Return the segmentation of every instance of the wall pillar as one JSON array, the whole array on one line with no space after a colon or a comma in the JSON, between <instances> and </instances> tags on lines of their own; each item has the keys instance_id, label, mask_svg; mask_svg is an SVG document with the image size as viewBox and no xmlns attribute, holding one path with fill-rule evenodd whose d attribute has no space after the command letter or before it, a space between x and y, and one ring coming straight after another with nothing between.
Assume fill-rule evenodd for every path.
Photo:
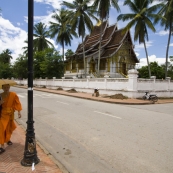
<instances>
[{"instance_id":1,"label":"wall pillar","mask_svg":"<svg viewBox=\"0 0 173 173\"><path fill-rule=\"evenodd\" d=\"M53 77L53 87L55 87L55 81L56 77Z\"/></svg>"},{"instance_id":2,"label":"wall pillar","mask_svg":"<svg viewBox=\"0 0 173 173\"><path fill-rule=\"evenodd\" d=\"M168 82L168 92L170 89L170 83L171 77L166 77L166 79Z\"/></svg>"},{"instance_id":3,"label":"wall pillar","mask_svg":"<svg viewBox=\"0 0 173 173\"><path fill-rule=\"evenodd\" d=\"M155 91L155 88L156 76L151 76L150 79L153 79L153 86L152 91L156 92Z\"/></svg>"},{"instance_id":4,"label":"wall pillar","mask_svg":"<svg viewBox=\"0 0 173 173\"><path fill-rule=\"evenodd\" d=\"M130 91L137 91L137 83L138 71L134 69L132 69L128 71L128 86L127 90Z\"/></svg>"},{"instance_id":5,"label":"wall pillar","mask_svg":"<svg viewBox=\"0 0 173 173\"><path fill-rule=\"evenodd\" d=\"M89 88L89 82L91 77L89 76L87 76L87 88Z\"/></svg>"},{"instance_id":6,"label":"wall pillar","mask_svg":"<svg viewBox=\"0 0 173 173\"><path fill-rule=\"evenodd\" d=\"M48 77L45 77L46 83L46 89L47 87L47 83Z\"/></svg>"}]
</instances>

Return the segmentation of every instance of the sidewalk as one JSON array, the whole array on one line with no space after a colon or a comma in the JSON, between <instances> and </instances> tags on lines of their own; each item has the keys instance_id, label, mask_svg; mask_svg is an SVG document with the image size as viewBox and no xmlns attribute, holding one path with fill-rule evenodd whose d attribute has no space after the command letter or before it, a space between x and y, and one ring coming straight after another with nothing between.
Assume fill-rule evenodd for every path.
<instances>
[{"instance_id":1,"label":"sidewalk","mask_svg":"<svg viewBox=\"0 0 173 173\"><path fill-rule=\"evenodd\" d=\"M13 145L9 146L6 145L6 151L0 155L0 173L62 173L62 171L58 167L51 157L47 154L45 152L37 143L36 147L37 151L37 155L40 160L40 161L36 166L35 164L35 169L36 170L32 171L31 167L25 167L20 164L21 160L23 159L25 143L25 131L20 125L16 123L17 127L13 133L12 136L11 140L13 143Z\"/></svg>"},{"instance_id":2,"label":"sidewalk","mask_svg":"<svg viewBox=\"0 0 173 173\"><path fill-rule=\"evenodd\" d=\"M25 140L25 131L20 125L16 123L17 127L17 128L14 132L11 139L13 143L12 147L11 145L6 147L6 151L2 154L0 156L0 173L63 173L64 168L52 157L49 154L41 145L37 143L36 150L37 148L37 154L40 160L40 161L36 166L35 164L35 169L36 170L32 171L31 167L25 167L20 164L21 160L23 159ZM64 95L85 99L96 101L106 102L116 104L137 104L135 105L153 104L149 101L148 101L137 99L115 99L99 97L93 97L92 94L88 93L77 92L75 93L70 93L66 91L62 90L57 90L41 88L34 88L34 90L52 93ZM156 104L170 103L173 103L173 99L163 99L158 101ZM26 88L27 87L17 86L18 87Z\"/></svg>"},{"instance_id":3,"label":"sidewalk","mask_svg":"<svg viewBox=\"0 0 173 173\"><path fill-rule=\"evenodd\" d=\"M136 99L130 99L132 98L124 99L113 99L106 97L101 96L97 97L92 96L92 94L90 93L78 92L70 93L64 90L47 89L45 88L38 88L34 87L34 90L45 92L53 93L56 94L69 96L74 97L85 99L96 101L111 103L115 104L119 104L134 105L140 105L153 104L152 102L148 100ZM162 104L169 103L173 103L173 99L160 99L154 104Z\"/></svg>"}]
</instances>

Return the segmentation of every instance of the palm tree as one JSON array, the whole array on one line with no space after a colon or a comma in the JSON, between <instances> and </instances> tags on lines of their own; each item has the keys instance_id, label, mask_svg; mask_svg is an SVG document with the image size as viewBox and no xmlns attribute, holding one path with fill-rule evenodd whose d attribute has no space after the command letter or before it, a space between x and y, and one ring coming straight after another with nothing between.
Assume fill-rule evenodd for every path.
<instances>
[{"instance_id":1,"label":"palm tree","mask_svg":"<svg viewBox=\"0 0 173 173\"><path fill-rule=\"evenodd\" d=\"M148 39L149 41L147 28L151 29L154 33L156 31L151 19L155 19L158 18L158 15L153 13L156 11L156 7L154 6L150 6L152 1L150 0L125 0L123 5L127 5L131 9L132 13L126 14L120 14L117 18L117 20L121 20L125 21L130 20L130 21L126 26L124 29L124 31L126 31L133 27L135 27L134 35L134 39L135 41L139 40L139 44L143 43L144 45L146 55L148 66L149 77L151 77L150 65L149 61L148 56L145 39L148 41Z\"/></svg>"},{"instance_id":2,"label":"palm tree","mask_svg":"<svg viewBox=\"0 0 173 173\"><path fill-rule=\"evenodd\" d=\"M173 32L173 0L165 0L164 3L160 3L161 7L159 11L158 12L162 17L161 19L161 17L155 20L155 22L156 24L159 20L162 27L163 25L165 29L165 30L169 30L168 39L168 41L166 51L165 69L165 80L167 76L168 60L169 47L170 43L171 35Z\"/></svg>"},{"instance_id":3,"label":"palm tree","mask_svg":"<svg viewBox=\"0 0 173 173\"><path fill-rule=\"evenodd\" d=\"M75 31L75 30L72 29L71 24L70 26L67 22L67 17L68 11L63 9L63 7L61 10L57 10L52 16L52 18L57 22L49 22L50 24L49 30L51 38L56 37L56 42L60 44L62 46L63 54L63 65L64 63L64 45L70 45L71 47L71 40L73 39L73 35L75 37L77 37L77 35ZM57 12L58 12L60 13L58 14Z\"/></svg>"},{"instance_id":4,"label":"palm tree","mask_svg":"<svg viewBox=\"0 0 173 173\"><path fill-rule=\"evenodd\" d=\"M35 24L34 29L34 35L33 33L34 38L33 42L34 46L34 50L37 51L41 51L45 49L45 48L54 47L52 43L46 39L49 37L49 33L46 28L46 25L40 22L40 23Z\"/></svg>"},{"instance_id":5,"label":"palm tree","mask_svg":"<svg viewBox=\"0 0 173 173\"><path fill-rule=\"evenodd\" d=\"M111 6L113 6L119 13L120 11L120 9L118 5L118 0L94 0L94 1L93 5L96 10L97 8L97 13L100 18L102 24L103 22L103 20L108 18L109 16L109 11ZM102 30L102 26L101 24L100 31L100 39L99 48L98 63L98 76L99 74L100 63L101 49L101 38Z\"/></svg>"},{"instance_id":6,"label":"palm tree","mask_svg":"<svg viewBox=\"0 0 173 173\"><path fill-rule=\"evenodd\" d=\"M24 50L23 54L27 56L28 56L28 44L28 40L25 40L24 43L27 44L27 45L21 48ZM34 46L33 47L34 49Z\"/></svg>"},{"instance_id":7,"label":"palm tree","mask_svg":"<svg viewBox=\"0 0 173 173\"><path fill-rule=\"evenodd\" d=\"M72 28L73 29L77 29L78 33L78 36L82 38L83 50L83 54L84 68L84 72L86 78L86 73L85 56L84 43L84 39L86 32L86 27L90 33L93 28L93 24L91 19L97 20L97 19L94 15L93 7L89 6L90 0L75 0L71 3L64 1L63 1L62 5L66 6L70 11L68 16L70 24L71 24Z\"/></svg>"},{"instance_id":8,"label":"palm tree","mask_svg":"<svg viewBox=\"0 0 173 173\"><path fill-rule=\"evenodd\" d=\"M0 61L7 64L10 64L10 60L12 59L11 53L13 53L8 49L4 50L0 55Z\"/></svg>"}]
</instances>

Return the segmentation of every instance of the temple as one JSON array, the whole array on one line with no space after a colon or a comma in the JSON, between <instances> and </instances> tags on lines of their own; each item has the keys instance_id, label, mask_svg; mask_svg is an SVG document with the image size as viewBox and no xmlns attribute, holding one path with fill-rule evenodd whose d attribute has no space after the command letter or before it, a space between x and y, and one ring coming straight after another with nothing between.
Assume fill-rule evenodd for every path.
<instances>
[{"instance_id":1,"label":"temple","mask_svg":"<svg viewBox=\"0 0 173 173\"><path fill-rule=\"evenodd\" d=\"M113 78L118 78L127 77L127 71L135 68L135 64L139 62L134 51L134 46L131 38L130 31L123 32L123 29L118 29L117 24L109 26L108 21L104 21L101 25L94 26L94 27L90 35L87 35L83 43L79 44L75 52L72 56L66 57L65 66L65 71L64 78L84 78L88 76L92 78L101 77L105 77L105 76ZM100 57L99 54L99 44L101 40L101 46ZM99 68L97 67L99 63Z\"/></svg>"}]
</instances>

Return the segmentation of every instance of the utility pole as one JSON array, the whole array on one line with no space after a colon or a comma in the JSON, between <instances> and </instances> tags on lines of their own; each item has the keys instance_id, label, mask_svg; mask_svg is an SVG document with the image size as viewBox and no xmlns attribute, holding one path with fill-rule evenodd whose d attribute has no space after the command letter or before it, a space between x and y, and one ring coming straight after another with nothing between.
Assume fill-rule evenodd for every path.
<instances>
[{"instance_id":1,"label":"utility pole","mask_svg":"<svg viewBox=\"0 0 173 173\"><path fill-rule=\"evenodd\" d=\"M27 123L26 137L25 144L24 156L21 162L21 165L24 166L33 166L33 164L37 164L40 161L38 157L37 158L36 143L34 130L33 111L33 18L34 0L28 0L28 119L26 123Z\"/></svg>"}]
</instances>

